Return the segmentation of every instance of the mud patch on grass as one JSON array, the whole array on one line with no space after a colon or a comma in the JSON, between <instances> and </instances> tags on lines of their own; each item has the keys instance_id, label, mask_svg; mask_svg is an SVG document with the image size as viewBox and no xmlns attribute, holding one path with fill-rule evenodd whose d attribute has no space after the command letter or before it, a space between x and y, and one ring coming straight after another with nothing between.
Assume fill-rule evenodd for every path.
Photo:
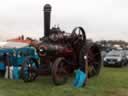
<instances>
[{"instance_id":1,"label":"mud patch on grass","mask_svg":"<svg viewBox=\"0 0 128 96\"><path fill-rule=\"evenodd\" d=\"M109 90L111 89L104 91L107 96L108 93L108 96L128 96L128 89L120 88L116 88L118 89L113 89Z\"/></svg>"}]
</instances>

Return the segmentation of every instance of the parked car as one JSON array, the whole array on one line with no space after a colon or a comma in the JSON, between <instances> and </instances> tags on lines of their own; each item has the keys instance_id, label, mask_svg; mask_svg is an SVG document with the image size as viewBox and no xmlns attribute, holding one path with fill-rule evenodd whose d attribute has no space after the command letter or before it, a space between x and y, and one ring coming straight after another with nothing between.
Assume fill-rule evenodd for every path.
<instances>
[{"instance_id":1,"label":"parked car","mask_svg":"<svg viewBox=\"0 0 128 96\"><path fill-rule=\"evenodd\" d=\"M104 58L104 65L113 65L122 67L126 65L127 63L127 59L124 51L120 50L122 51L117 50L113 50L109 52Z\"/></svg>"},{"instance_id":2,"label":"parked car","mask_svg":"<svg viewBox=\"0 0 128 96\"><path fill-rule=\"evenodd\" d=\"M127 62L127 66L128 64L128 50L124 50L124 52L126 56Z\"/></svg>"}]
</instances>

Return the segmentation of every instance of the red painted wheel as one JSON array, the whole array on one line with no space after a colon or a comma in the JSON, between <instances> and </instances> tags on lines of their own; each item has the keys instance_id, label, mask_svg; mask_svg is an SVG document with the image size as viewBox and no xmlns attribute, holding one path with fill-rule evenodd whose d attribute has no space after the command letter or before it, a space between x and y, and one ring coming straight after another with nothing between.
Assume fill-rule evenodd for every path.
<instances>
[{"instance_id":1,"label":"red painted wheel","mask_svg":"<svg viewBox=\"0 0 128 96\"><path fill-rule=\"evenodd\" d=\"M53 64L52 69L52 78L55 85L60 85L65 84L68 78L67 72L68 74L67 69L67 65L64 58L60 57L58 58L57 58Z\"/></svg>"}]
</instances>

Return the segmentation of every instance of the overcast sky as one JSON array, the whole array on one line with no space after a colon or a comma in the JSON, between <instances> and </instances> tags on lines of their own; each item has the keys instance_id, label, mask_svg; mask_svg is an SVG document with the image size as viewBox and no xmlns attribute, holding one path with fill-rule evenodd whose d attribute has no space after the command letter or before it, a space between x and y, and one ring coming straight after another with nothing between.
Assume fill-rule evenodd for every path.
<instances>
[{"instance_id":1,"label":"overcast sky","mask_svg":"<svg viewBox=\"0 0 128 96\"><path fill-rule=\"evenodd\" d=\"M24 34L28 36L32 36L33 38L37 38L42 36L43 34L43 6L47 3L51 4L52 6L51 22L51 26L58 25L60 26L62 30L64 30L68 32L72 32L73 28L77 26L83 26L86 32L88 38L93 38L93 40L110 39L118 39L127 40L128 42L128 0L0 0L0 40L6 40L4 39L15 37L21 34Z\"/></svg>"}]
</instances>

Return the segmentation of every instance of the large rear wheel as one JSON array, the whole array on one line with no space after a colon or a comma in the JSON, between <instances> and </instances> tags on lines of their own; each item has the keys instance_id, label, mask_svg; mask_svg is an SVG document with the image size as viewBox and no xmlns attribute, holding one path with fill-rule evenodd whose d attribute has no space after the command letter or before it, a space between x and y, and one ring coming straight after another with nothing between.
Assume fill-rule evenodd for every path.
<instances>
[{"instance_id":1,"label":"large rear wheel","mask_svg":"<svg viewBox=\"0 0 128 96\"><path fill-rule=\"evenodd\" d=\"M88 77L92 77L99 74L101 67L102 63L102 59L100 49L98 45L96 44L87 44L87 46L85 45L83 46L80 52L79 65L80 63L80 69L86 72L88 76Z\"/></svg>"},{"instance_id":2,"label":"large rear wheel","mask_svg":"<svg viewBox=\"0 0 128 96\"><path fill-rule=\"evenodd\" d=\"M92 77L99 74L101 69L102 63L102 59L100 49L98 45L96 44L92 44L94 45L90 46L87 52L87 57L88 71L88 76L91 77Z\"/></svg>"}]
</instances>

